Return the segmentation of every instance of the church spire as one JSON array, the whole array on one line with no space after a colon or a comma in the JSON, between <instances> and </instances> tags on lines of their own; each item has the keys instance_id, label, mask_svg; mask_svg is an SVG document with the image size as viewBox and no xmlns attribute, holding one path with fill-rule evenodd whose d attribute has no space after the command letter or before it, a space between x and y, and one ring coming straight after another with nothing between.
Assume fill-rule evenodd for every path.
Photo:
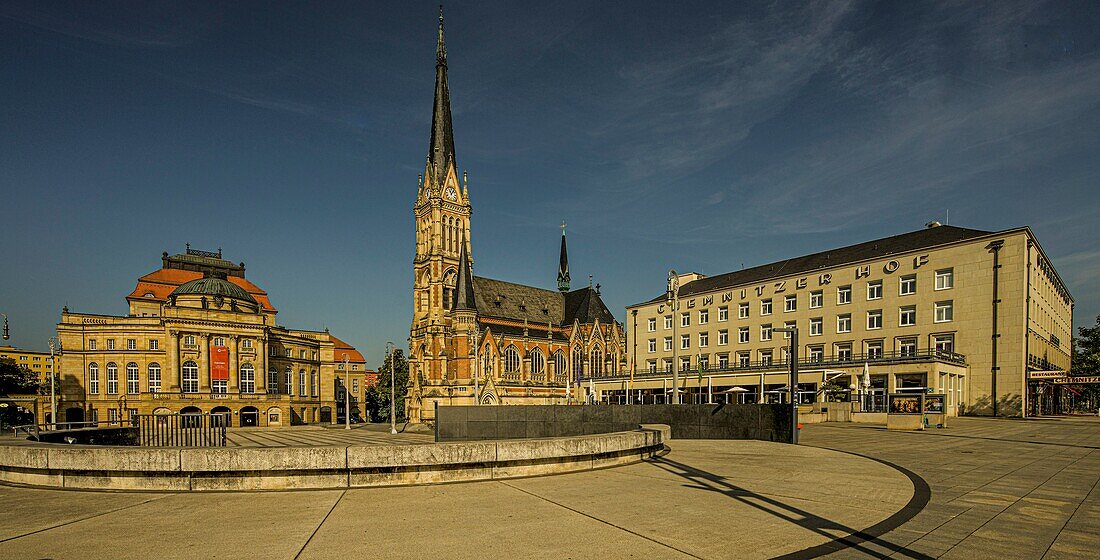
<instances>
[{"instance_id":1,"label":"church spire","mask_svg":"<svg viewBox=\"0 0 1100 560\"><path fill-rule=\"evenodd\" d=\"M468 256L465 232L461 237L461 244L458 275L456 280L454 302L452 306L452 311L477 311L473 287L472 272Z\"/></svg>"},{"instance_id":2,"label":"church spire","mask_svg":"<svg viewBox=\"0 0 1100 560\"><path fill-rule=\"evenodd\" d=\"M454 165L457 171L457 164L455 153L447 75L446 48L444 38L444 23L442 5L440 5L439 23L437 45L437 57L434 104L431 135L428 158L430 167L429 171L437 186L441 183L446 174L448 167Z\"/></svg>"},{"instance_id":3,"label":"church spire","mask_svg":"<svg viewBox=\"0 0 1100 560\"><path fill-rule=\"evenodd\" d=\"M570 275L568 266L568 262L566 240L566 225L564 221L561 226L562 232L558 277L557 278L558 288L560 292L565 292L569 291L570 283Z\"/></svg>"}]
</instances>

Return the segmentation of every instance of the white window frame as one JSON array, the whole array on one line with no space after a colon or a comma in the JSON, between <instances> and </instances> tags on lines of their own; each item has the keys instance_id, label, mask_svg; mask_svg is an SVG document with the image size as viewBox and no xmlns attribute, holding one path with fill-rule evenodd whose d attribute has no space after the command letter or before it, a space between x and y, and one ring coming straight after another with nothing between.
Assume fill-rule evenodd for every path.
<instances>
[{"instance_id":1,"label":"white window frame","mask_svg":"<svg viewBox=\"0 0 1100 560\"><path fill-rule=\"evenodd\" d=\"M913 337L906 337L898 339L898 355L904 357L909 357L917 355L918 345L918 340Z\"/></svg>"},{"instance_id":2,"label":"white window frame","mask_svg":"<svg viewBox=\"0 0 1100 560\"><path fill-rule=\"evenodd\" d=\"M784 312L797 312L797 294L791 294L784 297Z\"/></svg>"},{"instance_id":3,"label":"white window frame","mask_svg":"<svg viewBox=\"0 0 1100 560\"><path fill-rule=\"evenodd\" d=\"M915 326L917 323L917 309L915 305L903 306L899 308L899 326L903 327L908 326ZM906 322L906 317L911 315L911 322Z\"/></svg>"},{"instance_id":4,"label":"white window frame","mask_svg":"<svg viewBox=\"0 0 1100 560\"><path fill-rule=\"evenodd\" d=\"M673 328L673 319L672 315L665 315L664 318L664 328L665 330L669 330Z\"/></svg>"},{"instance_id":5,"label":"white window frame","mask_svg":"<svg viewBox=\"0 0 1100 560\"><path fill-rule=\"evenodd\" d=\"M664 346L664 351L669 352L673 350L673 339L670 335L669 337L664 337L664 341L663 348Z\"/></svg>"},{"instance_id":6,"label":"white window frame","mask_svg":"<svg viewBox=\"0 0 1100 560\"><path fill-rule=\"evenodd\" d=\"M750 330L748 326L744 327L739 327L738 332L738 343L741 344L748 343L750 338Z\"/></svg>"},{"instance_id":7,"label":"white window frame","mask_svg":"<svg viewBox=\"0 0 1100 560\"><path fill-rule=\"evenodd\" d=\"M883 295L883 280L878 280L876 281L867 282L867 300L870 301L882 299Z\"/></svg>"},{"instance_id":8,"label":"white window frame","mask_svg":"<svg viewBox=\"0 0 1100 560\"><path fill-rule=\"evenodd\" d=\"M899 278L899 296L905 296L917 294L917 278L915 274L909 274L911 275L906 275ZM907 286L910 286L909 291L905 291Z\"/></svg>"},{"instance_id":9,"label":"white window frame","mask_svg":"<svg viewBox=\"0 0 1100 560\"><path fill-rule=\"evenodd\" d=\"M149 347L149 350L159 350L159 343L158 339L149 339L148 343Z\"/></svg>"},{"instance_id":10,"label":"white window frame","mask_svg":"<svg viewBox=\"0 0 1100 560\"><path fill-rule=\"evenodd\" d=\"M705 309L698 310L698 325L704 325L709 323L709 310Z\"/></svg>"},{"instance_id":11,"label":"white window frame","mask_svg":"<svg viewBox=\"0 0 1100 560\"><path fill-rule=\"evenodd\" d=\"M771 298L761 300L760 305L760 315L763 316L771 315L773 310L773 302Z\"/></svg>"},{"instance_id":12,"label":"white window frame","mask_svg":"<svg viewBox=\"0 0 1100 560\"><path fill-rule=\"evenodd\" d=\"M113 362L109 362L106 367L107 375L107 395L117 395L119 392L118 381L118 369L117 364Z\"/></svg>"},{"instance_id":13,"label":"white window frame","mask_svg":"<svg viewBox=\"0 0 1100 560\"><path fill-rule=\"evenodd\" d=\"M784 323L784 328L788 329L796 327L796 321L789 321ZM785 339L790 339L792 334L792 333L786 330L783 334Z\"/></svg>"},{"instance_id":14,"label":"white window frame","mask_svg":"<svg viewBox=\"0 0 1100 560\"><path fill-rule=\"evenodd\" d=\"M654 339L649 339L647 349L648 347L648 353L655 353L657 348L657 341L654 337Z\"/></svg>"},{"instance_id":15,"label":"white window frame","mask_svg":"<svg viewBox=\"0 0 1100 560\"><path fill-rule=\"evenodd\" d=\"M846 305L851 303L852 297L852 293L851 284L846 286L839 286L837 289L837 305Z\"/></svg>"},{"instance_id":16,"label":"white window frame","mask_svg":"<svg viewBox=\"0 0 1100 560\"><path fill-rule=\"evenodd\" d=\"M945 301L934 302L934 323L945 323L953 321L953 300L945 300Z\"/></svg>"},{"instance_id":17,"label":"white window frame","mask_svg":"<svg viewBox=\"0 0 1100 560\"><path fill-rule=\"evenodd\" d=\"M762 324L760 327L760 342L768 341L772 340L773 336L773 327L771 323L767 324Z\"/></svg>"},{"instance_id":18,"label":"white window frame","mask_svg":"<svg viewBox=\"0 0 1100 560\"><path fill-rule=\"evenodd\" d=\"M128 362L126 368L127 394L135 395L140 393L140 377L138 365L134 362Z\"/></svg>"},{"instance_id":19,"label":"white window frame","mask_svg":"<svg viewBox=\"0 0 1100 560\"><path fill-rule=\"evenodd\" d=\"M851 314L837 314L836 331L838 334L851 332Z\"/></svg>"},{"instance_id":20,"label":"white window frame","mask_svg":"<svg viewBox=\"0 0 1100 560\"><path fill-rule=\"evenodd\" d=\"M876 310L871 310L867 311L867 321L866 326L867 330L877 330L882 328L883 324L883 312L880 308Z\"/></svg>"},{"instance_id":21,"label":"white window frame","mask_svg":"<svg viewBox=\"0 0 1100 560\"><path fill-rule=\"evenodd\" d=\"M709 332L700 332L699 337L698 348L707 348L709 345Z\"/></svg>"},{"instance_id":22,"label":"white window frame","mask_svg":"<svg viewBox=\"0 0 1100 560\"><path fill-rule=\"evenodd\" d=\"M823 307L823 290L817 290L810 293L809 309L815 309Z\"/></svg>"},{"instance_id":23,"label":"white window frame","mask_svg":"<svg viewBox=\"0 0 1100 560\"><path fill-rule=\"evenodd\" d=\"M149 393L159 393L161 388L161 379L162 371L160 365L155 362L148 364L147 369Z\"/></svg>"},{"instance_id":24,"label":"white window frame","mask_svg":"<svg viewBox=\"0 0 1100 560\"><path fill-rule=\"evenodd\" d=\"M934 290L936 291L953 289L954 284L953 277L953 268L935 270L935 275Z\"/></svg>"},{"instance_id":25,"label":"white window frame","mask_svg":"<svg viewBox=\"0 0 1100 560\"><path fill-rule=\"evenodd\" d=\"M181 366L181 391L184 393L198 393L199 387L199 368L197 362L190 360L186 360ZM190 366L187 364L193 364Z\"/></svg>"},{"instance_id":26,"label":"white window frame","mask_svg":"<svg viewBox=\"0 0 1100 560\"><path fill-rule=\"evenodd\" d=\"M809 336L823 336L823 317L817 317L815 318L811 318L809 322Z\"/></svg>"},{"instance_id":27,"label":"white window frame","mask_svg":"<svg viewBox=\"0 0 1100 560\"><path fill-rule=\"evenodd\" d=\"M136 339L126 339L126 349L130 351L136 350Z\"/></svg>"},{"instance_id":28,"label":"white window frame","mask_svg":"<svg viewBox=\"0 0 1100 560\"><path fill-rule=\"evenodd\" d=\"M681 328L690 327L691 322L690 321L690 312L681 312Z\"/></svg>"},{"instance_id":29,"label":"white window frame","mask_svg":"<svg viewBox=\"0 0 1100 560\"><path fill-rule=\"evenodd\" d=\"M747 302L743 302L738 304L738 319L745 319L749 318L750 310L750 304Z\"/></svg>"},{"instance_id":30,"label":"white window frame","mask_svg":"<svg viewBox=\"0 0 1100 560\"><path fill-rule=\"evenodd\" d=\"M723 329L718 331L718 345L723 346L728 345L728 330Z\"/></svg>"},{"instance_id":31,"label":"white window frame","mask_svg":"<svg viewBox=\"0 0 1100 560\"><path fill-rule=\"evenodd\" d=\"M718 321L723 322L728 321L728 306L722 306L718 308Z\"/></svg>"},{"instance_id":32,"label":"white window frame","mask_svg":"<svg viewBox=\"0 0 1100 560\"><path fill-rule=\"evenodd\" d=\"M657 321L656 317L650 317L647 321L648 332L655 332L657 325Z\"/></svg>"},{"instance_id":33,"label":"white window frame","mask_svg":"<svg viewBox=\"0 0 1100 560\"><path fill-rule=\"evenodd\" d=\"M685 350L690 349L690 334L680 334L680 349Z\"/></svg>"}]
</instances>

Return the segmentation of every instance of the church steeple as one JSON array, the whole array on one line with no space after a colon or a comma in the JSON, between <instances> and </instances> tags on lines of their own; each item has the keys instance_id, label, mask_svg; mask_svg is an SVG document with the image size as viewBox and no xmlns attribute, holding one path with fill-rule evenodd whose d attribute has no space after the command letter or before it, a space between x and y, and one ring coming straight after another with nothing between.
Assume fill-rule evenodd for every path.
<instances>
[{"instance_id":1,"label":"church steeple","mask_svg":"<svg viewBox=\"0 0 1100 560\"><path fill-rule=\"evenodd\" d=\"M562 230L561 247L560 252L558 278L557 278L558 288L560 292L565 292L569 291L570 285L570 275L568 265L566 238L566 225L564 221L561 226Z\"/></svg>"},{"instance_id":2,"label":"church steeple","mask_svg":"<svg viewBox=\"0 0 1100 560\"><path fill-rule=\"evenodd\" d=\"M473 287L472 272L468 255L466 239L463 233L461 240L460 258L459 267L456 283L454 302L452 307L452 311L477 311Z\"/></svg>"},{"instance_id":3,"label":"church steeple","mask_svg":"<svg viewBox=\"0 0 1100 560\"><path fill-rule=\"evenodd\" d=\"M449 166L454 166L457 174L457 164L455 153L449 93L447 78L447 60L444 36L444 23L442 5L440 7L437 46L437 56L435 90L431 137L428 156L429 173L437 187L441 184L446 175Z\"/></svg>"}]
</instances>

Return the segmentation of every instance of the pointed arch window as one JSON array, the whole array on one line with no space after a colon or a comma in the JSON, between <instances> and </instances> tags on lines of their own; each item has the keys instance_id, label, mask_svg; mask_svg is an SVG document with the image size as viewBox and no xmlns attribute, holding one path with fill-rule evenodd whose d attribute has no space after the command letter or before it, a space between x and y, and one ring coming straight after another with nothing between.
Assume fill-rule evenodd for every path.
<instances>
[{"instance_id":1,"label":"pointed arch window","mask_svg":"<svg viewBox=\"0 0 1100 560\"><path fill-rule=\"evenodd\" d=\"M494 369L495 357L492 351L489 347L486 347L482 355L482 376L492 376Z\"/></svg>"},{"instance_id":2,"label":"pointed arch window","mask_svg":"<svg viewBox=\"0 0 1100 560\"><path fill-rule=\"evenodd\" d=\"M555 380L560 380L564 379L567 373L567 358L564 352L559 349L553 353L553 375Z\"/></svg>"},{"instance_id":3,"label":"pointed arch window","mask_svg":"<svg viewBox=\"0 0 1100 560\"><path fill-rule=\"evenodd\" d=\"M589 364L590 362L590 372L591 376L600 376L603 372L603 362L604 362L602 349L599 345L595 345L591 350Z\"/></svg>"},{"instance_id":4,"label":"pointed arch window","mask_svg":"<svg viewBox=\"0 0 1100 560\"><path fill-rule=\"evenodd\" d=\"M509 346L505 351L503 355L504 364L503 365L504 373L518 373L520 370L520 360L518 352L514 346Z\"/></svg>"},{"instance_id":5,"label":"pointed arch window","mask_svg":"<svg viewBox=\"0 0 1100 560\"><path fill-rule=\"evenodd\" d=\"M541 374L545 373L545 369L546 363L545 356L540 348L536 348L531 351L531 374Z\"/></svg>"},{"instance_id":6,"label":"pointed arch window","mask_svg":"<svg viewBox=\"0 0 1100 560\"><path fill-rule=\"evenodd\" d=\"M579 346L573 349L573 363L572 376L574 380L579 380L580 376L584 373L584 355L583 351Z\"/></svg>"},{"instance_id":7,"label":"pointed arch window","mask_svg":"<svg viewBox=\"0 0 1100 560\"><path fill-rule=\"evenodd\" d=\"M455 287L457 279L457 274L454 269L450 269L444 274L443 281L443 297L444 309L448 310L452 307L455 291Z\"/></svg>"}]
</instances>

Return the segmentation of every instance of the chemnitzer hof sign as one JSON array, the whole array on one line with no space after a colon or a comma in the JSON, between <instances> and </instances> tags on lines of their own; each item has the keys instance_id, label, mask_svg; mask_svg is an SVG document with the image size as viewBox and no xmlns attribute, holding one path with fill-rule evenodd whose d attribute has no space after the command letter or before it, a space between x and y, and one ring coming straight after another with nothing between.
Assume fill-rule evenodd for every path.
<instances>
[{"instance_id":1,"label":"chemnitzer hof sign","mask_svg":"<svg viewBox=\"0 0 1100 560\"><path fill-rule=\"evenodd\" d=\"M813 287L820 287L832 284L834 280L834 273L823 273L815 276L805 276L798 278L764 283L754 286L741 288L740 290L730 290L715 294L710 294L684 300L683 304L689 309L711 305L717 295L723 304L736 299L745 300L752 296L761 297L768 295L785 294ZM903 269L915 271L929 263L929 255L917 255L911 259L891 259L881 265L882 274L891 275ZM871 277L873 271L877 272L880 265L864 264L853 268L855 280ZM657 312L662 314L669 306L664 303L658 305Z\"/></svg>"}]
</instances>

